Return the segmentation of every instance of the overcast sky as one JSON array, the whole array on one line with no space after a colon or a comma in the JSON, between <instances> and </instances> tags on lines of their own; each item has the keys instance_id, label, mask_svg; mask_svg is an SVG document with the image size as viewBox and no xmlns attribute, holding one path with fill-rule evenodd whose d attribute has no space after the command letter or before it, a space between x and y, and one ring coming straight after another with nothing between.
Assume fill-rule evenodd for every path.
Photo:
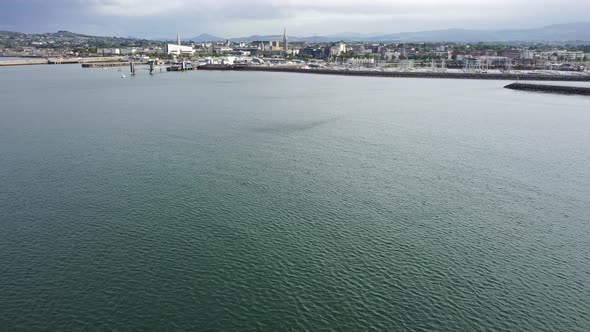
<instances>
[{"instance_id":1,"label":"overcast sky","mask_svg":"<svg viewBox=\"0 0 590 332\"><path fill-rule=\"evenodd\" d=\"M391 33L450 28L494 29L535 27L558 23L590 21L590 0L561 0L557 1L539 0L369 0L187 0L0 0L0 29L25 32L51 32L63 30L99 35L133 36L151 38L174 37L178 31L186 39L204 33L210 33L222 37L236 37L257 34L281 34L283 27L287 27L290 34L299 36L322 35L351 31L362 33Z\"/></svg>"}]
</instances>

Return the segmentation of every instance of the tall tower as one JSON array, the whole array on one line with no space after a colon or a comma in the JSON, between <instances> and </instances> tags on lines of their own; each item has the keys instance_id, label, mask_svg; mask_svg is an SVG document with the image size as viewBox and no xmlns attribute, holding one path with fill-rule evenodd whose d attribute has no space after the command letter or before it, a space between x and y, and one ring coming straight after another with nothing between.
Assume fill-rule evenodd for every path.
<instances>
[{"instance_id":1,"label":"tall tower","mask_svg":"<svg viewBox=\"0 0 590 332\"><path fill-rule=\"evenodd\" d=\"M283 51L285 56L287 55L288 47L288 39L286 27L284 28L283 43Z\"/></svg>"},{"instance_id":2,"label":"tall tower","mask_svg":"<svg viewBox=\"0 0 590 332\"><path fill-rule=\"evenodd\" d=\"M177 34L177 45L181 45L181 43L180 38L178 32Z\"/></svg>"}]
</instances>

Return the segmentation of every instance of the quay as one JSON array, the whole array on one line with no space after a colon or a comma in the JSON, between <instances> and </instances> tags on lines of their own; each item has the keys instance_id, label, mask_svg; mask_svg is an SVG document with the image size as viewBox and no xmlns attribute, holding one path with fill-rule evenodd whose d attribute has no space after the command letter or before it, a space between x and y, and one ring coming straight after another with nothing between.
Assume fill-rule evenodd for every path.
<instances>
[{"instance_id":1,"label":"quay","mask_svg":"<svg viewBox=\"0 0 590 332\"><path fill-rule=\"evenodd\" d=\"M31 65L47 65L49 60L45 59L40 59L36 58L38 59L15 60L5 61L0 61L0 67L5 66L12 66Z\"/></svg>"},{"instance_id":2,"label":"quay","mask_svg":"<svg viewBox=\"0 0 590 332\"><path fill-rule=\"evenodd\" d=\"M590 96L590 87L579 87L569 86L549 85L533 84L517 83L511 83L513 84L506 85L505 88L515 90L541 92L554 93L574 95L586 95Z\"/></svg>"},{"instance_id":3,"label":"quay","mask_svg":"<svg viewBox=\"0 0 590 332\"><path fill-rule=\"evenodd\" d=\"M518 80L535 81L586 81L590 82L590 75L555 75L502 73L500 74L490 73L459 73L437 72L386 71L352 70L313 68L308 69L299 67L287 66L276 66L272 67L260 66L236 65L204 65L197 68L200 70L220 70L243 71L277 72L296 73L333 75L354 76L377 77L412 78L428 78L451 79L466 79L489 80L510 80L514 81Z\"/></svg>"}]
</instances>

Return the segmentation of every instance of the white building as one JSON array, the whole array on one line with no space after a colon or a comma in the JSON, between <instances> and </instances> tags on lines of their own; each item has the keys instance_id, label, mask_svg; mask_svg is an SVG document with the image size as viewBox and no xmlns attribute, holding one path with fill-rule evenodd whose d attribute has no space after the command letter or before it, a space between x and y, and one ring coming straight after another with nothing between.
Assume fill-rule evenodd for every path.
<instances>
[{"instance_id":1,"label":"white building","mask_svg":"<svg viewBox=\"0 0 590 332\"><path fill-rule=\"evenodd\" d=\"M232 48L225 46L217 46L219 47L214 47L213 52L213 53L220 54L224 54L228 53L233 52L233 48Z\"/></svg>"},{"instance_id":2,"label":"white building","mask_svg":"<svg viewBox=\"0 0 590 332\"><path fill-rule=\"evenodd\" d=\"M580 51L561 51L563 52L558 52L558 55L564 59L566 60L573 61L580 60L584 58L584 52Z\"/></svg>"},{"instance_id":3,"label":"white building","mask_svg":"<svg viewBox=\"0 0 590 332\"><path fill-rule=\"evenodd\" d=\"M125 55L135 55L137 51L137 49L135 48L125 48L120 50L120 54Z\"/></svg>"},{"instance_id":4,"label":"white building","mask_svg":"<svg viewBox=\"0 0 590 332\"><path fill-rule=\"evenodd\" d=\"M121 53L120 49L116 48L97 48L97 54L105 56L106 55L120 55Z\"/></svg>"},{"instance_id":5,"label":"white building","mask_svg":"<svg viewBox=\"0 0 590 332\"><path fill-rule=\"evenodd\" d=\"M177 44L166 44L165 51L166 54L171 55L191 55L195 53L193 46L185 46L181 45L181 40L179 36L179 34L177 34Z\"/></svg>"},{"instance_id":6,"label":"white building","mask_svg":"<svg viewBox=\"0 0 590 332\"><path fill-rule=\"evenodd\" d=\"M172 44L166 44L166 54L171 55L171 54L176 55L191 55L195 53L195 52L192 46L187 46Z\"/></svg>"},{"instance_id":7,"label":"white building","mask_svg":"<svg viewBox=\"0 0 590 332\"><path fill-rule=\"evenodd\" d=\"M396 51L394 51L388 50L384 52L384 57L387 61L398 60L402 54Z\"/></svg>"},{"instance_id":8,"label":"white building","mask_svg":"<svg viewBox=\"0 0 590 332\"><path fill-rule=\"evenodd\" d=\"M523 49L521 52L521 59L525 59L529 60L534 59L535 55L535 52L531 50L527 49Z\"/></svg>"},{"instance_id":9,"label":"white building","mask_svg":"<svg viewBox=\"0 0 590 332\"><path fill-rule=\"evenodd\" d=\"M556 61L560 60L573 61L579 60L584 58L585 54L581 51L572 51L558 50L554 50L556 51L542 52L539 54L539 58L543 60L547 60Z\"/></svg>"},{"instance_id":10,"label":"white building","mask_svg":"<svg viewBox=\"0 0 590 332\"><path fill-rule=\"evenodd\" d=\"M437 50L433 52L433 55L436 57L440 57L444 59L451 60L452 54L452 52L450 51L439 51Z\"/></svg>"},{"instance_id":11,"label":"white building","mask_svg":"<svg viewBox=\"0 0 590 332\"><path fill-rule=\"evenodd\" d=\"M330 55L333 56L339 56L345 53L346 53L347 49L346 48L346 44L341 42L340 42L330 48Z\"/></svg>"},{"instance_id":12,"label":"white building","mask_svg":"<svg viewBox=\"0 0 590 332\"><path fill-rule=\"evenodd\" d=\"M375 64L375 59L371 58L353 58L348 60L348 63L355 65L371 65Z\"/></svg>"}]
</instances>

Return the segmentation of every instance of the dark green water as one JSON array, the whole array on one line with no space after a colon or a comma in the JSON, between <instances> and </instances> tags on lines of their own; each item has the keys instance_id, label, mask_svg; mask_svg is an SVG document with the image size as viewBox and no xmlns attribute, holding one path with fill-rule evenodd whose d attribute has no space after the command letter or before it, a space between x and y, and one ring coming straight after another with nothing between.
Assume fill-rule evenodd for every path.
<instances>
[{"instance_id":1,"label":"dark green water","mask_svg":"<svg viewBox=\"0 0 590 332\"><path fill-rule=\"evenodd\" d=\"M506 82L329 77L296 74L208 72L176 73L121 79L115 70L83 70L77 66L0 67L0 330L182 330L203 331L286 330L481 331L590 331L590 99L586 97L536 94L501 89Z\"/></svg>"}]
</instances>

